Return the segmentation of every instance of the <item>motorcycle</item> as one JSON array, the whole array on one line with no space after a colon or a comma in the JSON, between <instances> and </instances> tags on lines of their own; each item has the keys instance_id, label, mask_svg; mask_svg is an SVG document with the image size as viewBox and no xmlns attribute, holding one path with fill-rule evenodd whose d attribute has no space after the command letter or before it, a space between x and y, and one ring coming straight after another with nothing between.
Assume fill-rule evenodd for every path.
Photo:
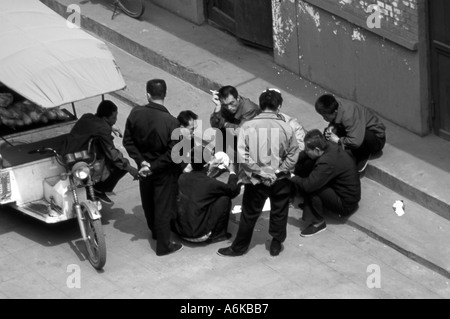
<instances>
[{"instance_id":1,"label":"motorcycle","mask_svg":"<svg viewBox=\"0 0 450 319\"><path fill-rule=\"evenodd\" d=\"M93 185L100 179L102 169L101 164L96 158L95 152L92 151L92 139L87 150L62 155L52 148L44 147L28 152L30 154L47 154L52 153L59 164L65 168L65 172L61 173L59 177L61 181L69 181L67 188L67 192L71 193L70 201L72 204L72 216L77 219L81 234L88 253L88 260L95 269L102 270L106 262L106 243L101 220L101 212L102 207L100 201L95 200ZM59 207L52 202L50 207L54 210L59 211L62 215L63 211ZM87 192L87 196L79 196L85 191ZM64 202L62 206L66 206Z\"/></svg>"}]
</instances>

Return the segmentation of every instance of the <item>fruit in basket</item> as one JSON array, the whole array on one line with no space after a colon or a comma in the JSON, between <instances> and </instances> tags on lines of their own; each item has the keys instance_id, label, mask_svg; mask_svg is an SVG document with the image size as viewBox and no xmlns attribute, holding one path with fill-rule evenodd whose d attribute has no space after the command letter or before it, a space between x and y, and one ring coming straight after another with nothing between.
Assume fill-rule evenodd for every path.
<instances>
[{"instance_id":1,"label":"fruit in basket","mask_svg":"<svg viewBox=\"0 0 450 319\"><path fill-rule=\"evenodd\" d=\"M45 109L28 100L19 101L6 107L0 107L0 123L13 129L19 127L36 123L46 124L50 121L58 120L63 121L69 119L69 115L58 107L50 109Z\"/></svg>"},{"instance_id":2,"label":"fruit in basket","mask_svg":"<svg viewBox=\"0 0 450 319\"><path fill-rule=\"evenodd\" d=\"M62 121L65 120L69 119L69 115L59 108L56 108L54 109L57 115L57 119Z\"/></svg>"},{"instance_id":3,"label":"fruit in basket","mask_svg":"<svg viewBox=\"0 0 450 319\"><path fill-rule=\"evenodd\" d=\"M42 115L41 113L39 120L40 122L45 124L48 123L49 120L45 114L44 112Z\"/></svg>"},{"instance_id":4,"label":"fruit in basket","mask_svg":"<svg viewBox=\"0 0 450 319\"><path fill-rule=\"evenodd\" d=\"M33 123L37 123L40 122L41 114L39 114L39 113L35 111L31 111L28 115L32 121Z\"/></svg>"},{"instance_id":5,"label":"fruit in basket","mask_svg":"<svg viewBox=\"0 0 450 319\"><path fill-rule=\"evenodd\" d=\"M7 108L0 107L0 116L3 120L3 118L12 119L18 119L18 117L17 113L14 113L12 112Z\"/></svg>"},{"instance_id":6,"label":"fruit in basket","mask_svg":"<svg viewBox=\"0 0 450 319\"><path fill-rule=\"evenodd\" d=\"M25 125L24 121L22 120L6 118L0 117L2 124L12 129L16 129L17 127L21 127Z\"/></svg>"},{"instance_id":7,"label":"fruit in basket","mask_svg":"<svg viewBox=\"0 0 450 319\"><path fill-rule=\"evenodd\" d=\"M48 119L49 120L55 120L57 119L57 115L55 111L53 109L49 109L45 111L44 114Z\"/></svg>"},{"instance_id":8,"label":"fruit in basket","mask_svg":"<svg viewBox=\"0 0 450 319\"><path fill-rule=\"evenodd\" d=\"M33 121L30 116L24 113L23 115L22 113L22 120L24 123L24 125L30 125L34 122Z\"/></svg>"},{"instance_id":9,"label":"fruit in basket","mask_svg":"<svg viewBox=\"0 0 450 319\"><path fill-rule=\"evenodd\" d=\"M0 93L0 107L6 107L12 104L14 100L14 98L12 94L10 93Z\"/></svg>"}]
</instances>

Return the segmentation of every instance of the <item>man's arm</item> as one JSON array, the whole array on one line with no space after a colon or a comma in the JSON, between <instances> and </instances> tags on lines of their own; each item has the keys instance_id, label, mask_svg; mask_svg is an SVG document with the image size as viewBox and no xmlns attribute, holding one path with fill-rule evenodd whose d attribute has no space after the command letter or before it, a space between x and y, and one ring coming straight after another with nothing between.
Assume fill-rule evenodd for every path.
<instances>
[{"instance_id":1,"label":"man's arm","mask_svg":"<svg viewBox=\"0 0 450 319\"><path fill-rule=\"evenodd\" d=\"M291 178L291 181L299 187L303 191L307 193L311 193L319 190L329 183L333 177L334 171L334 165L324 162L318 160L312 171L309 176L304 178L297 176Z\"/></svg>"},{"instance_id":2,"label":"man's arm","mask_svg":"<svg viewBox=\"0 0 450 319\"><path fill-rule=\"evenodd\" d=\"M110 133L107 135L102 135L99 139L100 144L103 152L104 152L105 156L112 164L118 168L123 170L130 171L131 167L129 160L124 157L121 151L116 148L114 144L113 138Z\"/></svg>"},{"instance_id":3,"label":"man's arm","mask_svg":"<svg viewBox=\"0 0 450 319\"><path fill-rule=\"evenodd\" d=\"M210 119L210 124L212 128L216 128L220 129L224 128L224 126L226 122L222 115L220 110L217 112L215 111L211 114Z\"/></svg>"},{"instance_id":4,"label":"man's arm","mask_svg":"<svg viewBox=\"0 0 450 319\"><path fill-rule=\"evenodd\" d=\"M345 128L346 132L346 136L341 138L340 139L341 144L348 148L353 149L359 148L362 144L364 139L366 127L366 123L365 119L359 110L355 107L350 114L344 114L342 121L342 123Z\"/></svg>"},{"instance_id":5,"label":"man's arm","mask_svg":"<svg viewBox=\"0 0 450 319\"><path fill-rule=\"evenodd\" d=\"M152 173L162 172L167 170L173 168L174 162L172 158L172 150L179 141L179 139L172 139L172 132L179 129L177 119L168 124L167 131L165 132L168 142L167 147L164 153L162 154L155 160L151 164L151 169ZM180 168L182 170L181 165Z\"/></svg>"},{"instance_id":6,"label":"man's arm","mask_svg":"<svg viewBox=\"0 0 450 319\"><path fill-rule=\"evenodd\" d=\"M297 140L294 134L292 134L288 142L287 148L286 151L286 156L280 165L279 170L283 172L288 172L293 171L298 160L299 155L300 151Z\"/></svg>"},{"instance_id":7,"label":"man's arm","mask_svg":"<svg viewBox=\"0 0 450 319\"><path fill-rule=\"evenodd\" d=\"M127 151L129 155L136 163L138 167L139 168L140 168L143 161L145 160L135 143L134 141L133 134L133 128L132 130L133 125L131 120L130 117L127 119L123 140L123 145Z\"/></svg>"}]
</instances>

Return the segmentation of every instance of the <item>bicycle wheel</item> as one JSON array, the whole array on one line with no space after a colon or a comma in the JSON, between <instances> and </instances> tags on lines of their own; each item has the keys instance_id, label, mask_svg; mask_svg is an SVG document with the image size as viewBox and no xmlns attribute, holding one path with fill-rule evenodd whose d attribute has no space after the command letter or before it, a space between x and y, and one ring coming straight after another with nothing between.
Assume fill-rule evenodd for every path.
<instances>
[{"instance_id":1,"label":"bicycle wheel","mask_svg":"<svg viewBox=\"0 0 450 319\"><path fill-rule=\"evenodd\" d=\"M102 270L106 262L106 246L105 237L102 226L101 220L92 220L88 211L89 207L86 205L81 204L81 208L83 217L84 228L85 228L87 239L86 246L88 253L88 257L89 261L94 268L98 270Z\"/></svg>"},{"instance_id":2,"label":"bicycle wheel","mask_svg":"<svg viewBox=\"0 0 450 319\"><path fill-rule=\"evenodd\" d=\"M133 18L138 18L142 16L145 10L145 4L144 0L117 0L117 3L120 8L124 13Z\"/></svg>"}]
</instances>

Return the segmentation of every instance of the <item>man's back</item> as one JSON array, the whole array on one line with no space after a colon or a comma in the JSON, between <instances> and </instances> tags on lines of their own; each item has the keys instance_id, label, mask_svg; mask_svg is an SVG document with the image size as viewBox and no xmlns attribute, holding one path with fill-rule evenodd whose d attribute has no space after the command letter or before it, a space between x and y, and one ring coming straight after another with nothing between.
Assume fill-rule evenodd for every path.
<instances>
[{"instance_id":1,"label":"man's back","mask_svg":"<svg viewBox=\"0 0 450 319\"><path fill-rule=\"evenodd\" d=\"M360 178L354 161L350 155L336 144L331 142L330 141L328 147L322 156L316 160L313 171L307 178L301 178L302 189L309 193L312 193L319 190L325 186L332 188L347 205L355 204L358 203L361 197L361 189Z\"/></svg>"},{"instance_id":2,"label":"man's back","mask_svg":"<svg viewBox=\"0 0 450 319\"><path fill-rule=\"evenodd\" d=\"M245 170L248 177L253 169L263 170L267 173L274 173L278 169L287 172L294 168L299 153L298 146L292 127L282 119L278 117L276 113L263 112L251 120L244 123L240 132L238 144L239 159L240 163L245 163L240 167ZM244 183L248 182L247 178L243 178L243 172L241 169L240 175ZM255 171L253 173L259 173Z\"/></svg>"},{"instance_id":3,"label":"man's back","mask_svg":"<svg viewBox=\"0 0 450 319\"><path fill-rule=\"evenodd\" d=\"M362 144L365 134L366 129L373 131L377 136L381 138L385 137L385 126L377 115L369 109L351 101L344 100L340 100L335 123L343 126L346 132L346 137L344 137L344 144L349 146L358 147Z\"/></svg>"},{"instance_id":4,"label":"man's back","mask_svg":"<svg viewBox=\"0 0 450 319\"><path fill-rule=\"evenodd\" d=\"M217 200L224 197L228 198L231 204L231 199L239 195L240 187L237 183L238 177L234 174L230 174L227 184L207 176L204 172L194 171L190 173L182 174L178 180L179 192L179 207L177 215L177 221L176 226L179 233L185 236L193 238L204 235L215 226L210 223L216 213Z\"/></svg>"},{"instance_id":5,"label":"man's back","mask_svg":"<svg viewBox=\"0 0 450 319\"><path fill-rule=\"evenodd\" d=\"M109 127L105 121L91 113L85 114L76 122L68 136L67 144L64 149L63 153L70 153L78 151L87 149L89 141L93 138L99 138L107 140L112 139L111 135L112 131L111 127Z\"/></svg>"},{"instance_id":6,"label":"man's back","mask_svg":"<svg viewBox=\"0 0 450 319\"><path fill-rule=\"evenodd\" d=\"M170 114L166 108L162 105L150 102L147 106L136 106L131 112L127 120L123 143L129 154L136 162L139 166L143 160L152 162L152 171L156 172L160 169L158 165L162 156L166 156L165 160L165 164L174 164L167 156L171 149L178 140L172 140L172 132L180 127L177 119ZM145 159L140 158L141 154Z\"/></svg>"}]
</instances>

